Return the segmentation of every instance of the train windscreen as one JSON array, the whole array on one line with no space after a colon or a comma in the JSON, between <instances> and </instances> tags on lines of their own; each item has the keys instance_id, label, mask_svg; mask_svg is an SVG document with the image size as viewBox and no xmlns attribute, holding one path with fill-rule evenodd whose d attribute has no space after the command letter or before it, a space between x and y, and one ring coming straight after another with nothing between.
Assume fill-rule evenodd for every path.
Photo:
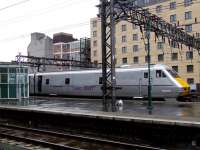
<instances>
[{"instance_id":1,"label":"train windscreen","mask_svg":"<svg viewBox=\"0 0 200 150\"><path fill-rule=\"evenodd\" d=\"M172 70L166 70L175 78L181 77L177 74L177 72L173 70Z\"/></svg>"}]
</instances>

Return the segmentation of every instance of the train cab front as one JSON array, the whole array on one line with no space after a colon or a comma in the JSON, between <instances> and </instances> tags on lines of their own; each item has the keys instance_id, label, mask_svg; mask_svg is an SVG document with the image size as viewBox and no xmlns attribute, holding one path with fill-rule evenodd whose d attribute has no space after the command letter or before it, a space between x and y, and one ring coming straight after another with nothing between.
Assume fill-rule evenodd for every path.
<instances>
[{"instance_id":1,"label":"train cab front","mask_svg":"<svg viewBox=\"0 0 200 150\"><path fill-rule=\"evenodd\" d=\"M177 99L179 101L184 101L188 99L190 92L190 88L189 84L182 79L180 78L176 78L176 81L181 85L180 92L180 93Z\"/></svg>"},{"instance_id":2,"label":"train cab front","mask_svg":"<svg viewBox=\"0 0 200 150\"><path fill-rule=\"evenodd\" d=\"M180 78L176 78L176 79L181 86L182 86L180 90L180 96L188 96L190 92L190 88L189 84L182 79Z\"/></svg>"},{"instance_id":3,"label":"train cab front","mask_svg":"<svg viewBox=\"0 0 200 150\"><path fill-rule=\"evenodd\" d=\"M172 70L168 70L168 71L176 81L178 85L179 89L178 93L179 93L177 100L179 99L183 99L184 97L188 97L190 93L190 88L189 84L185 81L178 75L176 71Z\"/></svg>"}]
</instances>

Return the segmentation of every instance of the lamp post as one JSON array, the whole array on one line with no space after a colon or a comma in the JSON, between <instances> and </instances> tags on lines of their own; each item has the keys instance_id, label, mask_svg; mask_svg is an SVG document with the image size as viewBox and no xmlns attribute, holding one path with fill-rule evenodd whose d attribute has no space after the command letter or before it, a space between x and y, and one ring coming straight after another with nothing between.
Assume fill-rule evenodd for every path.
<instances>
[{"instance_id":1,"label":"lamp post","mask_svg":"<svg viewBox=\"0 0 200 150\"><path fill-rule=\"evenodd\" d=\"M147 51L148 66L148 107L147 105L148 113L151 114L152 114L152 108L153 110L152 101L152 92L151 77L151 71L150 66L151 68L150 52L150 35L151 25L151 21L152 20L148 19L147 26L147 49L148 53Z\"/></svg>"}]
</instances>

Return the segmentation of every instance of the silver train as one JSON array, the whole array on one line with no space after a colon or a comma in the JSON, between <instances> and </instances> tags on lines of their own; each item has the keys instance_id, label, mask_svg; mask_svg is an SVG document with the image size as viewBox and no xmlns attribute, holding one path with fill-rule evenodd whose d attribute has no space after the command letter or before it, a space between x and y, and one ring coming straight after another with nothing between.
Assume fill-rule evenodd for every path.
<instances>
[{"instance_id":1,"label":"silver train","mask_svg":"<svg viewBox=\"0 0 200 150\"><path fill-rule=\"evenodd\" d=\"M101 86L102 88L102 77L101 70L100 69L96 70L87 70L77 71L55 72L31 74L29 76L30 94L43 95L54 95L71 96L75 96L82 97L80 96L91 97L100 97L102 94ZM189 94L190 88L188 84L182 79L178 75L175 71L168 67L164 65L151 65L152 98L178 98ZM127 97L131 98L142 97L147 97L148 91L148 68L144 67L134 68L129 67L125 68L116 68L116 76L117 86L122 88L116 92L118 97Z\"/></svg>"}]
</instances>

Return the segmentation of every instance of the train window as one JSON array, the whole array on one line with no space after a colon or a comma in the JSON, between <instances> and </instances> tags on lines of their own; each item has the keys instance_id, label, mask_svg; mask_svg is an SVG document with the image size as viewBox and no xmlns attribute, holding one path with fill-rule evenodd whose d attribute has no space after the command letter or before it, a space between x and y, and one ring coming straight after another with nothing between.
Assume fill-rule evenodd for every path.
<instances>
[{"instance_id":1,"label":"train window","mask_svg":"<svg viewBox=\"0 0 200 150\"><path fill-rule=\"evenodd\" d=\"M99 84L102 84L102 77L99 77Z\"/></svg>"},{"instance_id":2,"label":"train window","mask_svg":"<svg viewBox=\"0 0 200 150\"><path fill-rule=\"evenodd\" d=\"M162 78L166 77L165 73L161 70L156 70L156 78Z\"/></svg>"},{"instance_id":3,"label":"train window","mask_svg":"<svg viewBox=\"0 0 200 150\"><path fill-rule=\"evenodd\" d=\"M165 79L166 75L162 70L162 77L164 77Z\"/></svg>"},{"instance_id":4,"label":"train window","mask_svg":"<svg viewBox=\"0 0 200 150\"><path fill-rule=\"evenodd\" d=\"M176 71L172 70L167 70L170 74L171 75L173 76L171 77L178 78L179 76Z\"/></svg>"},{"instance_id":5,"label":"train window","mask_svg":"<svg viewBox=\"0 0 200 150\"><path fill-rule=\"evenodd\" d=\"M144 78L148 78L148 72L144 72Z\"/></svg>"},{"instance_id":6,"label":"train window","mask_svg":"<svg viewBox=\"0 0 200 150\"><path fill-rule=\"evenodd\" d=\"M156 70L156 78L161 78L161 74L163 72L160 70Z\"/></svg>"},{"instance_id":7,"label":"train window","mask_svg":"<svg viewBox=\"0 0 200 150\"><path fill-rule=\"evenodd\" d=\"M46 79L46 83L48 86L49 83L49 79Z\"/></svg>"},{"instance_id":8,"label":"train window","mask_svg":"<svg viewBox=\"0 0 200 150\"><path fill-rule=\"evenodd\" d=\"M70 84L70 78L65 78L65 84Z\"/></svg>"}]
</instances>

